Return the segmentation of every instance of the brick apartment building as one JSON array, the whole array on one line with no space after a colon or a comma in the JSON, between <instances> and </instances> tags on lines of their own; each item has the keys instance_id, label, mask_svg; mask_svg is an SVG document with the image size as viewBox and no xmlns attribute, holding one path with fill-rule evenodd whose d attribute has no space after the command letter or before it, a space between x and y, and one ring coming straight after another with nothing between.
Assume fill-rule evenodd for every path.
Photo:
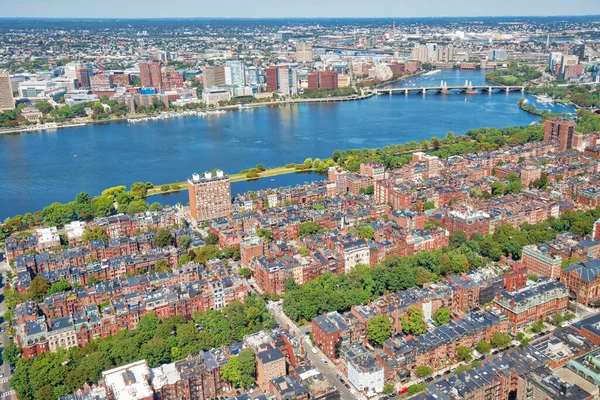
<instances>
[{"instance_id":1,"label":"brick apartment building","mask_svg":"<svg viewBox=\"0 0 600 400\"><path fill-rule=\"evenodd\" d=\"M569 290L575 297L576 301L586 306L600 299L600 260L596 259L576 262L565 269L561 271L560 281L567 286Z\"/></svg>"},{"instance_id":2,"label":"brick apartment building","mask_svg":"<svg viewBox=\"0 0 600 400\"><path fill-rule=\"evenodd\" d=\"M230 215L232 210L230 180L221 170L217 170L214 175L210 172L205 172L203 177L196 173L188 181L188 186L191 216L194 221L199 222Z\"/></svg>"},{"instance_id":3,"label":"brick apartment building","mask_svg":"<svg viewBox=\"0 0 600 400\"><path fill-rule=\"evenodd\" d=\"M520 328L533 323L548 316L564 311L567 307L569 299L568 287L560 282L546 278L541 280L534 286L522 289L515 292L510 292L503 290L498 293L494 303L495 306L507 315L515 333Z\"/></svg>"}]
</instances>

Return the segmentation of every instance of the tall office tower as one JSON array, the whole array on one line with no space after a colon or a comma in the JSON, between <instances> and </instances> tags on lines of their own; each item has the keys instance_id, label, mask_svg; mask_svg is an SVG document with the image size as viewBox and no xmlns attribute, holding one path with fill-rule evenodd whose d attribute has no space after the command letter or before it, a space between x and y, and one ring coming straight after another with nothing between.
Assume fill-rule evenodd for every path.
<instances>
[{"instance_id":1,"label":"tall office tower","mask_svg":"<svg viewBox=\"0 0 600 400\"><path fill-rule=\"evenodd\" d=\"M276 91L278 89L278 85L277 70L281 67L275 66L269 66L268 68L267 66L265 73L266 75L267 91L270 92Z\"/></svg>"},{"instance_id":2,"label":"tall office tower","mask_svg":"<svg viewBox=\"0 0 600 400\"><path fill-rule=\"evenodd\" d=\"M245 86L245 65L243 61L227 61L225 67L226 65L227 72L229 77L230 85L236 87Z\"/></svg>"},{"instance_id":3,"label":"tall office tower","mask_svg":"<svg viewBox=\"0 0 600 400\"><path fill-rule=\"evenodd\" d=\"M230 180L228 176L218 169L214 175L210 172L206 172L202 175L194 173L191 179L188 179L188 187L191 216L196 222L204 221L216 218L228 216L232 210Z\"/></svg>"},{"instance_id":4,"label":"tall office tower","mask_svg":"<svg viewBox=\"0 0 600 400\"><path fill-rule=\"evenodd\" d=\"M278 68L277 73L278 89L283 96L293 96L297 95L297 89L298 85L297 72L295 68L290 68L287 67L283 68Z\"/></svg>"},{"instance_id":5,"label":"tall office tower","mask_svg":"<svg viewBox=\"0 0 600 400\"><path fill-rule=\"evenodd\" d=\"M575 127L576 125L574 121L560 118L546 120L544 127L544 142L558 142L559 146L559 151L564 151L572 148L580 141L579 134L575 132Z\"/></svg>"},{"instance_id":6,"label":"tall office tower","mask_svg":"<svg viewBox=\"0 0 600 400\"><path fill-rule=\"evenodd\" d=\"M203 82L204 88L211 88L224 86L226 85L225 70L224 66L206 66L203 70Z\"/></svg>"},{"instance_id":7,"label":"tall office tower","mask_svg":"<svg viewBox=\"0 0 600 400\"><path fill-rule=\"evenodd\" d=\"M13 110L15 107L12 88L10 78L8 71L0 71L0 111Z\"/></svg>"},{"instance_id":8,"label":"tall office tower","mask_svg":"<svg viewBox=\"0 0 600 400\"><path fill-rule=\"evenodd\" d=\"M305 63L309 63L313 61L313 48L312 44L308 44L303 42L302 43L298 43L296 47L296 61L298 62Z\"/></svg>"},{"instance_id":9,"label":"tall office tower","mask_svg":"<svg viewBox=\"0 0 600 400\"><path fill-rule=\"evenodd\" d=\"M446 46L437 46L436 51L436 62L447 62L445 63L452 62L454 59L454 50L453 45L450 45Z\"/></svg>"},{"instance_id":10,"label":"tall office tower","mask_svg":"<svg viewBox=\"0 0 600 400\"><path fill-rule=\"evenodd\" d=\"M255 86L259 84L259 72L257 68L253 66L246 68L246 72L247 78L246 76L246 81L248 85Z\"/></svg>"},{"instance_id":11,"label":"tall office tower","mask_svg":"<svg viewBox=\"0 0 600 400\"><path fill-rule=\"evenodd\" d=\"M76 78L79 83L79 87L88 89L91 88L90 82L89 71L87 68L78 68L75 70Z\"/></svg>"},{"instance_id":12,"label":"tall office tower","mask_svg":"<svg viewBox=\"0 0 600 400\"><path fill-rule=\"evenodd\" d=\"M426 44L427 50L427 61L433 61L435 60L437 45L436 43L428 43Z\"/></svg>"},{"instance_id":13,"label":"tall office tower","mask_svg":"<svg viewBox=\"0 0 600 400\"><path fill-rule=\"evenodd\" d=\"M420 61L422 63L428 62L428 51L427 46L422 45L418 45L416 46L415 46L411 53L411 58L414 60Z\"/></svg>"},{"instance_id":14,"label":"tall office tower","mask_svg":"<svg viewBox=\"0 0 600 400\"><path fill-rule=\"evenodd\" d=\"M584 60L585 56L585 44L579 44L575 45L569 49L568 54L571 55L577 56L580 62Z\"/></svg>"},{"instance_id":15,"label":"tall office tower","mask_svg":"<svg viewBox=\"0 0 600 400\"><path fill-rule=\"evenodd\" d=\"M161 69L159 63L149 62L143 62L139 64L141 83L143 87L150 87L160 89L163 87Z\"/></svg>"}]
</instances>

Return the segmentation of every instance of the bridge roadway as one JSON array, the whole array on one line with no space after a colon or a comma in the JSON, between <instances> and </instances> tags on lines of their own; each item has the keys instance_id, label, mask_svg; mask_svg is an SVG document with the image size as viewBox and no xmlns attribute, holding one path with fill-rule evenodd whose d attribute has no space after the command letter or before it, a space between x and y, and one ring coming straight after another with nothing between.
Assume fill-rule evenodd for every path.
<instances>
[{"instance_id":1,"label":"bridge roadway","mask_svg":"<svg viewBox=\"0 0 600 400\"><path fill-rule=\"evenodd\" d=\"M403 93L407 95L411 93L421 93L425 95L429 92L442 93L440 94L461 93L463 92L471 94L489 92L487 93L504 92L508 93L511 92L518 92L516 91L524 92L525 86L499 86L495 85L491 86L485 85L466 85L452 86L444 85L442 86L418 87L390 88L384 89L374 89L373 92L377 95L387 94L391 95L395 93Z\"/></svg>"}]
</instances>

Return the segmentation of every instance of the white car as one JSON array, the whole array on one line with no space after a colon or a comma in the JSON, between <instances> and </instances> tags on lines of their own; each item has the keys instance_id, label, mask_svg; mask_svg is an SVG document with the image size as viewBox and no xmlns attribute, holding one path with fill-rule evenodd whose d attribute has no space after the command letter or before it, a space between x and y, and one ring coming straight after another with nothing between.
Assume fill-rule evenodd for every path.
<instances>
[{"instance_id":1,"label":"white car","mask_svg":"<svg viewBox=\"0 0 600 400\"><path fill-rule=\"evenodd\" d=\"M327 359L324 358L321 360L323 364L328 364L328 363Z\"/></svg>"},{"instance_id":2,"label":"white car","mask_svg":"<svg viewBox=\"0 0 600 400\"><path fill-rule=\"evenodd\" d=\"M313 354L317 354L317 349L313 347L311 350Z\"/></svg>"}]
</instances>

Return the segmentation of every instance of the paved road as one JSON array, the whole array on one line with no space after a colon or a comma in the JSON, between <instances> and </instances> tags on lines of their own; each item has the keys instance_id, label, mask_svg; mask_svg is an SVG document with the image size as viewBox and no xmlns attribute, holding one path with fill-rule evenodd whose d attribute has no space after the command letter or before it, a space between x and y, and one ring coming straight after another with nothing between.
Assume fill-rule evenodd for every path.
<instances>
[{"instance_id":1,"label":"paved road","mask_svg":"<svg viewBox=\"0 0 600 400\"><path fill-rule=\"evenodd\" d=\"M4 321L2 316L7 309L4 300L4 274L6 270L10 269L10 268L7 262L3 260L3 253L0 257L0 272L2 277L2 281L0 284L0 312L1 322L0 327L4 328L4 332L0 332L0 348L3 350L6 346L9 340L7 333L8 327L8 323ZM0 398L5 398L8 400L16 400L16 396L8 384L8 379L10 376L10 366L6 363L4 363L0 358L0 372L3 376L0 380Z\"/></svg>"},{"instance_id":2,"label":"paved road","mask_svg":"<svg viewBox=\"0 0 600 400\"><path fill-rule=\"evenodd\" d=\"M340 381L341 373L333 363L325 357L323 353L315 346L312 345L307 334L311 330L311 326L299 328L284 314L280 303L276 303L270 302L268 306L269 312L274 316L278 323L282 328L287 327L299 337L300 337L303 343L307 357L325 378L329 379L338 390L342 399L347 400L364 399L366 398L354 388L349 389ZM341 378L348 384L347 379ZM327 360L327 364L323 363L323 360ZM317 353L312 353L314 348Z\"/></svg>"}]
</instances>

